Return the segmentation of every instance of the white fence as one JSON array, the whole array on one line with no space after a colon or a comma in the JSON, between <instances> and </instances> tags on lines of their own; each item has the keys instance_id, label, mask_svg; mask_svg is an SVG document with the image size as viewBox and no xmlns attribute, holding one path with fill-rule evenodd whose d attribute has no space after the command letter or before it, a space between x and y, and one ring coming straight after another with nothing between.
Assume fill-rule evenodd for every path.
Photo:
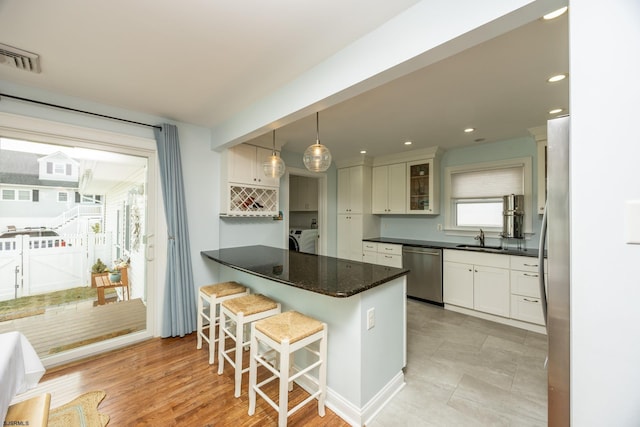
<instances>
[{"instance_id":1,"label":"white fence","mask_svg":"<svg viewBox=\"0 0 640 427\"><path fill-rule=\"evenodd\" d=\"M112 248L111 233L91 234L66 235L47 237L32 237L21 235L14 238L0 239L0 301L12 299L19 297L45 293L82 286L90 285L90 269L96 259L100 258L107 266L111 265L111 252Z\"/></svg>"}]
</instances>

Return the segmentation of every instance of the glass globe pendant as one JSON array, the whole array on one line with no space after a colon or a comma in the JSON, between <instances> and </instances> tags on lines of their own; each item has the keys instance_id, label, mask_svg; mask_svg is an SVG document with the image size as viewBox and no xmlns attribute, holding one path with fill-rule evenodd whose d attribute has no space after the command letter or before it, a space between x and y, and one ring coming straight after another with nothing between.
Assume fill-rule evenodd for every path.
<instances>
[{"instance_id":1,"label":"glass globe pendant","mask_svg":"<svg viewBox=\"0 0 640 427\"><path fill-rule=\"evenodd\" d=\"M319 112L316 113L317 136L316 143L308 147L305 151L303 157L303 163L308 170L314 172L324 172L331 166L332 157L328 148L320 143L319 134Z\"/></svg>"},{"instance_id":2,"label":"glass globe pendant","mask_svg":"<svg viewBox=\"0 0 640 427\"><path fill-rule=\"evenodd\" d=\"M275 130L273 130L273 147L272 154L267 160L263 162L263 169L264 175L271 178L280 179L284 175L285 171L285 164L283 160L279 157L277 155L275 147Z\"/></svg>"}]
</instances>

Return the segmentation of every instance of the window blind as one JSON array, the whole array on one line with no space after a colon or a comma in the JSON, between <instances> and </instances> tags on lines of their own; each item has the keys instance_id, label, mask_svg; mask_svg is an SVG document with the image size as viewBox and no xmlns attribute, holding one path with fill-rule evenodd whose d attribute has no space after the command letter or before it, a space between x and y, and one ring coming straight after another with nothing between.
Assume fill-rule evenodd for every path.
<instances>
[{"instance_id":1,"label":"window blind","mask_svg":"<svg viewBox=\"0 0 640 427\"><path fill-rule=\"evenodd\" d=\"M524 166L517 166L497 169L488 169L472 171L467 171L451 174L451 198L459 199L466 198L487 198L500 197L510 194L524 194Z\"/></svg>"}]
</instances>

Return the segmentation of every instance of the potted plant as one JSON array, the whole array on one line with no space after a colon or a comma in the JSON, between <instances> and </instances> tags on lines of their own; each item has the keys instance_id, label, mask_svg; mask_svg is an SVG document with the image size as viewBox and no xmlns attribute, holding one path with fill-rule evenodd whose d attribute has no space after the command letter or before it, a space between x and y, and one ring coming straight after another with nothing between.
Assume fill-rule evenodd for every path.
<instances>
[{"instance_id":1,"label":"potted plant","mask_svg":"<svg viewBox=\"0 0 640 427\"><path fill-rule=\"evenodd\" d=\"M129 267L130 263L130 259L129 258L125 259L119 259L115 260L113 264L113 268L109 269L110 276L109 278L111 282L120 282L122 278L122 274L121 270Z\"/></svg>"}]
</instances>

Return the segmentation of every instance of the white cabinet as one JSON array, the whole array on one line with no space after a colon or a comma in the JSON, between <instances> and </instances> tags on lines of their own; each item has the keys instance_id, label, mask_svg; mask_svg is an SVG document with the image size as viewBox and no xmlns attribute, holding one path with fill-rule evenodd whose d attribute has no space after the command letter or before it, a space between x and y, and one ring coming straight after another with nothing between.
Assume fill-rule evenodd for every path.
<instances>
[{"instance_id":1,"label":"white cabinet","mask_svg":"<svg viewBox=\"0 0 640 427\"><path fill-rule=\"evenodd\" d=\"M480 311L505 317L509 317L510 313L510 278L508 269L474 265L474 309Z\"/></svg>"},{"instance_id":2,"label":"white cabinet","mask_svg":"<svg viewBox=\"0 0 640 427\"><path fill-rule=\"evenodd\" d=\"M309 177L291 175L289 183L289 198L290 202L289 207L290 211L318 211L318 183L317 179Z\"/></svg>"},{"instance_id":3,"label":"white cabinet","mask_svg":"<svg viewBox=\"0 0 640 427\"><path fill-rule=\"evenodd\" d=\"M439 173L437 166L437 162L432 158L407 163L406 168L407 191L408 195L407 199L406 212L410 214L439 214L439 185L437 185Z\"/></svg>"},{"instance_id":4,"label":"white cabinet","mask_svg":"<svg viewBox=\"0 0 640 427\"><path fill-rule=\"evenodd\" d=\"M372 212L375 214L404 214L406 211L406 163L394 164L374 167L372 173L373 177L372 182Z\"/></svg>"},{"instance_id":5,"label":"white cabinet","mask_svg":"<svg viewBox=\"0 0 640 427\"><path fill-rule=\"evenodd\" d=\"M455 262L443 261L443 299L445 303L463 307L473 309L473 300L474 296L473 281L473 265Z\"/></svg>"},{"instance_id":6,"label":"white cabinet","mask_svg":"<svg viewBox=\"0 0 640 427\"><path fill-rule=\"evenodd\" d=\"M368 242L363 240L362 245L362 260L365 262L382 265L390 267L402 268L402 245L395 244Z\"/></svg>"},{"instance_id":7,"label":"white cabinet","mask_svg":"<svg viewBox=\"0 0 640 427\"><path fill-rule=\"evenodd\" d=\"M231 183L254 185L266 187L279 187L279 178L274 178L266 177L263 172L262 165L272 154L272 150L247 144L241 144L226 150L228 151L226 160L228 171L228 181Z\"/></svg>"},{"instance_id":8,"label":"white cabinet","mask_svg":"<svg viewBox=\"0 0 640 427\"><path fill-rule=\"evenodd\" d=\"M538 265L538 259L534 258L515 256L511 256L511 318L540 325L544 325L540 292Z\"/></svg>"},{"instance_id":9,"label":"white cabinet","mask_svg":"<svg viewBox=\"0 0 640 427\"><path fill-rule=\"evenodd\" d=\"M443 261L443 298L445 303L455 305L509 318L510 312L510 291L509 256L452 250L445 250Z\"/></svg>"},{"instance_id":10,"label":"white cabinet","mask_svg":"<svg viewBox=\"0 0 640 427\"><path fill-rule=\"evenodd\" d=\"M363 227L363 216L360 214L354 214L352 215L338 215L337 226L338 243L337 248L337 257L339 258L357 261L362 261L362 249Z\"/></svg>"},{"instance_id":11,"label":"white cabinet","mask_svg":"<svg viewBox=\"0 0 640 427\"><path fill-rule=\"evenodd\" d=\"M353 166L350 167L338 169L337 177L338 195L337 206L338 214L356 214L363 213L366 202L370 203L371 184L371 168L364 166Z\"/></svg>"}]
</instances>

